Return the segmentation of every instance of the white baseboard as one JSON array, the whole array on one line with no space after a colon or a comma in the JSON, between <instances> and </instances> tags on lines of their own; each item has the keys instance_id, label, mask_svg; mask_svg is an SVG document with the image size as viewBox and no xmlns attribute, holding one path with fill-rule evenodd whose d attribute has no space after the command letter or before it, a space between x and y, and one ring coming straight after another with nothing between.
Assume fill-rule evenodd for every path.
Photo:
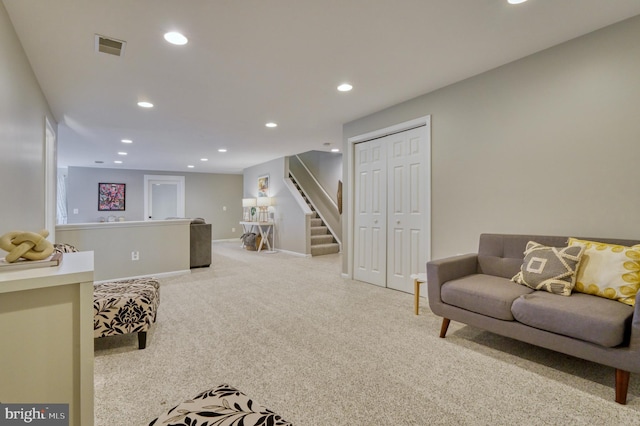
<instances>
[{"instance_id":1,"label":"white baseboard","mask_svg":"<svg viewBox=\"0 0 640 426\"><path fill-rule=\"evenodd\" d=\"M191 270L181 270L177 271L173 271L153 274L148 274L136 276L118 278L114 278L105 280L98 281L94 281L95 284L98 284L110 282L126 280L142 278L158 278L178 275L189 274L191 273Z\"/></svg>"},{"instance_id":2,"label":"white baseboard","mask_svg":"<svg viewBox=\"0 0 640 426\"><path fill-rule=\"evenodd\" d=\"M285 253L291 255L301 257L311 257L311 254L307 254L296 252L281 249L277 249L277 251Z\"/></svg>"}]
</instances>

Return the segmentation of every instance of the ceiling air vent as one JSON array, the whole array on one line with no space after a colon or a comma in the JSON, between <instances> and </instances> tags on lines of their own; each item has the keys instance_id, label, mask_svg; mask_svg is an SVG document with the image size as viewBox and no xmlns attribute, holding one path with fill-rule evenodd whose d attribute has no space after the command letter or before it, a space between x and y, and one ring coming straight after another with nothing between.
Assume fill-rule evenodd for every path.
<instances>
[{"instance_id":1,"label":"ceiling air vent","mask_svg":"<svg viewBox=\"0 0 640 426\"><path fill-rule=\"evenodd\" d=\"M97 52L99 52L117 56L122 56L127 42L95 34L95 48Z\"/></svg>"}]
</instances>

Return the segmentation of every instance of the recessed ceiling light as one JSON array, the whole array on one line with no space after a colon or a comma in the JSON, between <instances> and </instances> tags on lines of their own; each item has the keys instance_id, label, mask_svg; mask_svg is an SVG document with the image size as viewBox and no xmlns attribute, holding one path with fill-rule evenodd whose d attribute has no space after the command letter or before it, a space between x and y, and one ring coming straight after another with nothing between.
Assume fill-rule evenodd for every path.
<instances>
[{"instance_id":1,"label":"recessed ceiling light","mask_svg":"<svg viewBox=\"0 0 640 426\"><path fill-rule=\"evenodd\" d=\"M189 165L186 167L190 168L194 168L196 166L192 165Z\"/></svg>"},{"instance_id":2,"label":"recessed ceiling light","mask_svg":"<svg viewBox=\"0 0 640 426\"><path fill-rule=\"evenodd\" d=\"M125 156L127 155L127 152L118 152L118 155Z\"/></svg>"},{"instance_id":3,"label":"recessed ceiling light","mask_svg":"<svg viewBox=\"0 0 640 426\"><path fill-rule=\"evenodd\" d=\"M525 2L528 0L508 0L508 3L511 4L520 4Z\"/></svg>"},{"instance_id":4,"label":"recessed ceiling light","mask_svg":"<svg viewBox=\"0 0 640 426\"><path fill-rule=\"evenodd\" d=\"M354 88L353 87L351 84L347 83L343 83L337 87L337 90L344 92L350 91Z\"/></svg>"},{"instance_id":5,"label":"recessed ceiling light","mask_svg":"<svg viewBox=\"0 0 640 426\"><path fill-rule=\"evenodd\" d=\"M124 163L120 160L114 160L114 163L117 164L121 164Z\"/></svg>"},{"instance_id":6,"label":"recessed ceiling light","mask_svg":"<svg viewBox=\"0 0 640 426\"><path fill-rule=\"evenodd\" d=\"M137 105L143 108L152 108L154 105L152 103L144 101L140 101L142 102L138 102Z\"/></svg>"},{"instance_id":7,"label":"recessed ceiling light","mask_svg":"<svg viewBox=\"0 0 640 426\"><path fill-rule=\"evenodd\" d=\"M269 122L265 124L266 127L273 128L277 127L277 124L273 122Z\"/></svg>"},{"instance_id":8,"label":"recessed ceiling light","mask_svg":"<svg viewBox=\"0 0 640 426\"><path fill-rule=\"evenodd\" d=\"M121 142L124 143L129 144L133 143L133 141L129 139L122 139Z\"/></svg>"},{"instance_id":9,"label":"recessed ceiling light","mask_svg":"<svg viewBox=\"0 0 640 426\"><path fill-rule=\"evenodd\" d=\"M188 39L182 34L178 32L168 32L164 34L164 36L165 40L170 43L176 45L183 45L187 43Z\"/></svg>"},{"instance_id":10,"label":"recessed ceiling light","mask_svg":"<svg viewBox=\"0 0 640 426\"><path fill-rule=\"evenodd\" d=\"M332 147L331 152L338 152L340 151L339 148L333 148Z\"/></svg>"},{"instance_id":11,"label":"recessed ceiling light","mask_svg":"<svg viewBox=\"0 0 640 426\"><path fill-rule=\"evenodd\" d=\"M221 149L218 149L218 152L224 153L227 152L227 149L223 148L219 148Z\"/></svg>"},{"instance_id":12,"label":"recessed ceiling light","mask_svg":"<svg viewBox=\"0 0 640 426\"><path fill-rule=\"evenodd\" d=\"M206 158L201 158L200 161L201 161L205 162L209 160Z\"/></svg>"}]
</instances>

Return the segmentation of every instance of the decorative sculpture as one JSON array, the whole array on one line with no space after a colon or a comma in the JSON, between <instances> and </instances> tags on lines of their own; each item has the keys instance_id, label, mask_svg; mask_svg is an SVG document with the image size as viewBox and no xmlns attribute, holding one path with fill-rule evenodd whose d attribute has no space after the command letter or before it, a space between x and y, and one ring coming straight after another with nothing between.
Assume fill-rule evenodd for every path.
<instances>
[{"instance_id":1,"label":"decorative sculpture","mask_svg":"<svg viewBox=\"0 0 640 426\"><path fill-rule=\"evenodd\" d=\"M8 252L5 258L6 262L13 263L22 257L28 260L43 260L50 256L54 250L54 245L45 238L49 235L48 231L44 229L38 232L11 231L5 234L0 237L0 248Z\"/></svg>"}]
</instances>

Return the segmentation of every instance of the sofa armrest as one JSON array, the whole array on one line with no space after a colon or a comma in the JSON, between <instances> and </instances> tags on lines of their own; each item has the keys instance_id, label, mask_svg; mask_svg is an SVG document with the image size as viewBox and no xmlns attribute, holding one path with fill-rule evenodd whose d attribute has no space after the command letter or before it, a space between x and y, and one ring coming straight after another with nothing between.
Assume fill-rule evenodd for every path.
<instances>
[{"instance_id":1,"label":"sofa armrest","mask_svg":"<svg viewBox=\"0 0 640 426\"><path fill-rule=\"evenodd\" d=\"M636 295L636 299L633 316L631 320L631 330L629 344L629 350L640 352L640 292Z\"/></svg>"},{"instance_id":2,"label":"sofa armrest","mask_svg":"<svg viewBox=\"0 0 640 426\"><path fill-rule=\"evenodd\" d=\"M441 287L444 283L451 280L460 278L477 273L478 263L478 254L472 253L430 261L427 264L427 275L428 297L430 304L434 303L439 304L441 303L440 293Z\"/></svg>"}]
</instances>

